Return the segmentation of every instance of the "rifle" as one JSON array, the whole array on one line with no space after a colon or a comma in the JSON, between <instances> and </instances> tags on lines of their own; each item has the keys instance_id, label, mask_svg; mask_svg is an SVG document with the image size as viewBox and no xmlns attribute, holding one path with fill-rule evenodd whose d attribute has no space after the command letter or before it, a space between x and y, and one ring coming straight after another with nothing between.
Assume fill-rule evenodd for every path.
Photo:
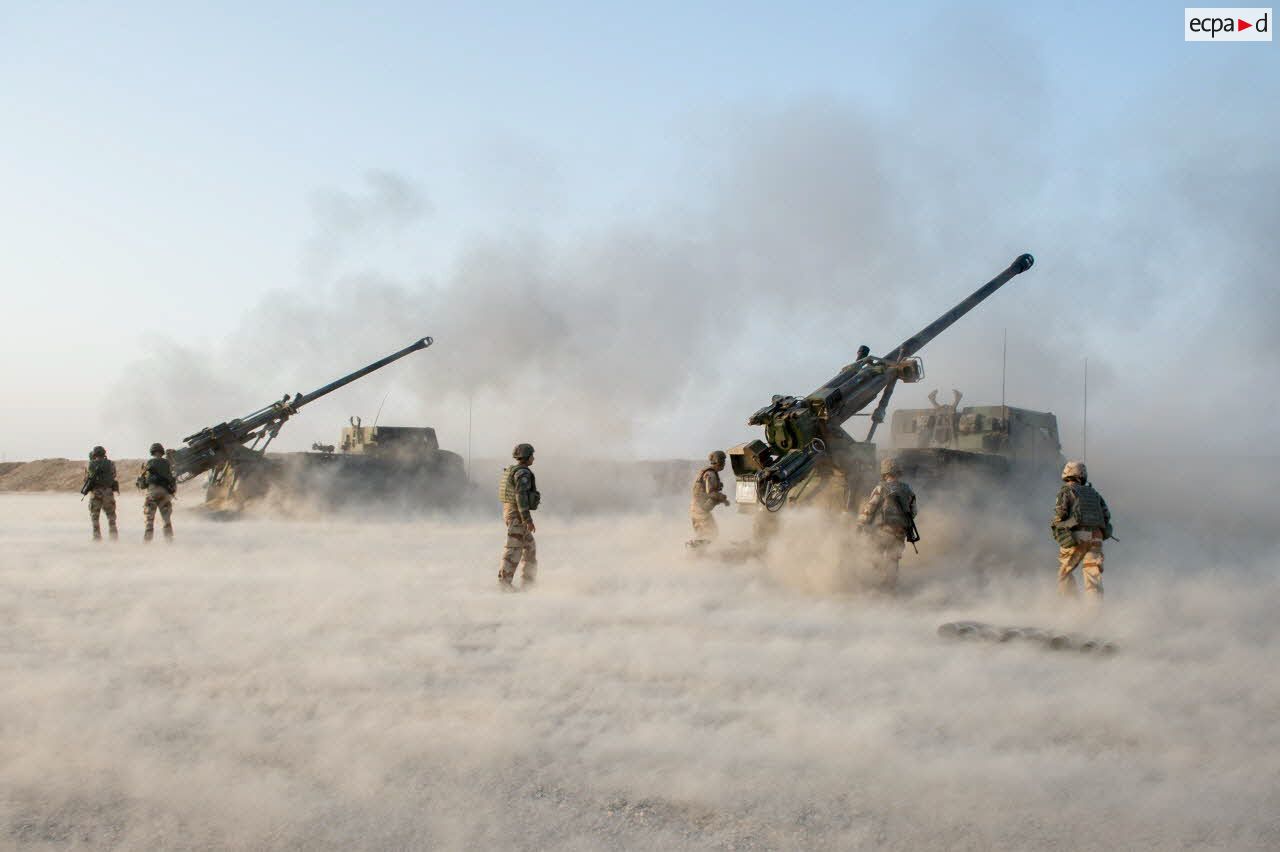
<instances>
[{"instance_id":1,"label":"rifle","mask_svg":"<svg viewBox=\"0 0 1280 852\"><path fill-rule=\"evenodd\" d=\"M906 534L906 541L912 544L913 550L918 556L918 549L915 544L921 540L915 521L914 515L910 513L902 502L900 495L895 493L893 496L903 514L907 518L908 524L905 530Z\"/></svg>"}]
</instances>

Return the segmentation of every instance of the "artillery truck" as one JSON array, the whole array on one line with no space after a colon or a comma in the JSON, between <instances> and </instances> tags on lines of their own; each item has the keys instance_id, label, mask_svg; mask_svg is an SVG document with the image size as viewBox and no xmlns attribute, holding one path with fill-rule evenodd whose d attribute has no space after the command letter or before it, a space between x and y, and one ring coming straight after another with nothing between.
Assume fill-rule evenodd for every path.
<instances>
[{"instance_id":1,"label":"artillery truck","mask_svg":"<svg viewBox=\"0 0 1280 852\"><path fill-rule=\"evenodd\" d=\"M736 482L736 501L741 508L754 509L760 507L773 514L788 504L816 505L837 511L856 506L878 479L874 435L886 412L897 382L918 382L924 375L923 363L916 353L979 303L1017 275L1030 269L1035 261L1029 253L1018 256L1004 271L924 328L881 357L871 355L866 346L859 350L859 357L806 397L778 396L751 416L747 424L764 426L764 440L758 439L732 447L728 452ZM864 440L857 440L842 427L854 416L869 416L870 424ZM863 411L878 399L878 405L867 415Z\"/></svg>"},{"instance_id":2,"label":"artillery truck","mask_svg":"<svg viewBox=\"0 0 1280 852\"><path fill-rule=\"evenodd\" d=\"M302 498L315 505L334 506L355 499L364 500L381 498L428 503L462 493L467 483L460 456L439 449L434 430L420 427L362 427L353 417L351 429L344 429L343 454L333 454L333 447L315 445L319 452L266 455L266 450L288 420L308 404L433 343L432 337L423 337L404 348L309 393L288 395L250 414L203 429L182 439L186 446L169 451L168 456L180 483L207 473L206 504L214 510L235 510L269 495L283 499Z\"/></svg>"}]
</instances>

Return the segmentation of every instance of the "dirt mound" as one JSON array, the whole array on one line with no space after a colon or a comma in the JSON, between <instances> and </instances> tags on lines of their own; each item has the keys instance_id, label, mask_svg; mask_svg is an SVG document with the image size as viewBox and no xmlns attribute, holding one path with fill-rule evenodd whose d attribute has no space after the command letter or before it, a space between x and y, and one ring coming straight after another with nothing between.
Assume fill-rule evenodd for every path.
<instances>
[{"instance_id":1,"label":"dirt mound","mask_svg":"<svg viewBox=\"0 0 1280 852\"><path fill-rule=\"evenodd\" d=\"M83 481L86 461L57 458L51 458L22 463L5 463L4 467L0 467L0 491L78 491ZM132 485L132 479L142 463L140 459L115 459L118 477L123 487Z\"/></svg>"}]
</instances>

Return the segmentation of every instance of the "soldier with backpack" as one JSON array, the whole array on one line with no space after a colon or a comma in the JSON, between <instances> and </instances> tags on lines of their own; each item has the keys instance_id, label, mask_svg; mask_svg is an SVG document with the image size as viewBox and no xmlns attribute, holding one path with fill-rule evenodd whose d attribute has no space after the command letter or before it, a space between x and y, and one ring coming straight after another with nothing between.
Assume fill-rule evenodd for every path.
<instances>
[{"instance_id":1,"label":"soldier with backpack","mask_svg":"<svg viewBox=\"0 0 1280 852\"><path fill-rule=\"evenodd\" d=\"M100 515L105 512L108 522L108 533L112 540L118 539L118 533L116 509L116 494L120 493L115 464L107 456L105 448L99 445L91 450L80 494L89 496L89 507L93 540L101 540Z\"/></svg>"},{"instance_id":2,"label":"soldier with backpack","mask_svg":"<svg viewBox=\"0 0 1280 852\"><path fill-rule=\"evenodd\" d=\"M1078 593L1078 585L1074 573L1077 567L1083 566L1085 594L1096 602L1101 600L1103 592L1101 578L1103 571L1103 540L1113 537L1110 511L1104 499L1088 481L1087 467L1081 461L1068 461L1062 473L1063 484L1058 493L1051 523L1051 529L1059 547L1058 592L1065 597L1075 597Z\"/></svg>"},{"instance_id":3,"label":"soldier with backpack","mask_svg":"<svg viewBox=\"0 0 1280 852\"><path fill-rule=\"evenodd\" d=\"M500 563L499 586L505 591L512 591L516 569L522 565L522 585L528 587L536 581L537 567L536 545L533 535L536 529L531 513L540 505L540 494L537 489L535 476L531 468L534 458L534 447L523 442L515 446L512 455L516 463L503 470L499 486L499 496L503 509L503 519L508 533Z\"/></svg>"},{"instance_id":4,"label":"soldier with backpack","mask_svg":"<svg viewBox=\"0 0 1280 852\"><path fill-rule=\"evenodd\" d=\"M136 481L137 487L145 492L144 511L144 541L151 541L154 537L154 523L157 509L161 515L163 522L163 533L167 541L172 541L174 534L171 518L173 499L176 494L177 481L173 474L170 462L165 456L164 447L159 443L153 443L150 447L150 457L144 464Z\"/></svg>"},{"instance_id":5,"label":"soldier with backpack","mask_svg":"<svg viewBox=\"0 0 1280 852\"><path fill-rule=\"evenodd\" d=\"M896 590L899 562L908 540L917 541L919 536L915 533L916 496L908 484L900 480L901 469L896 459L888 458L881 462L881 482L875 486L864 502L859 513L859 529L869 534L872 550L872 561L881 589L889 593Z\"/></svg>"}]
</instances>

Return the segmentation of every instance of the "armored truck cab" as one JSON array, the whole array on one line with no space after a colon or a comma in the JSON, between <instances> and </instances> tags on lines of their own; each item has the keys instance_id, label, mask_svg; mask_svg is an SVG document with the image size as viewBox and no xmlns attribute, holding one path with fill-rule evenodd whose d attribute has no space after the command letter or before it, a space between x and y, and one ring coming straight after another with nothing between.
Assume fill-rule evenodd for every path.
<instances>
[{"instance_id":1,"label":"armored truck cab","mask_svg":"<svg viewBox=\"0 0 1280 852\"><path fill-rule=\"evenodd\" d=\"M955 391L955 402L950 405L937 404L936 393L929 395L934 407L926 409L899 409L892 414L890 425L890 448L882 454L897 457L906 480L925 486L953 485L967 474L976 475L1004 490L1004 486L1054 479L1064 463L1055 414L1010 406L984 405L959 407L960 393Z\"/></svg>"},{"instance_id":2,"label":"armored truck cab","mask_svg":"<svg viewBox=\"0 0 1280 852\"><path fill-rule=\"evenodd\" d=\"M380 456L415 456L439 451L439 445L435 430L430 427L377 426L363 427L359 417L353 417L349 426L343 428L338 449L345 454Z\"/></svg>"}]
</instances>

